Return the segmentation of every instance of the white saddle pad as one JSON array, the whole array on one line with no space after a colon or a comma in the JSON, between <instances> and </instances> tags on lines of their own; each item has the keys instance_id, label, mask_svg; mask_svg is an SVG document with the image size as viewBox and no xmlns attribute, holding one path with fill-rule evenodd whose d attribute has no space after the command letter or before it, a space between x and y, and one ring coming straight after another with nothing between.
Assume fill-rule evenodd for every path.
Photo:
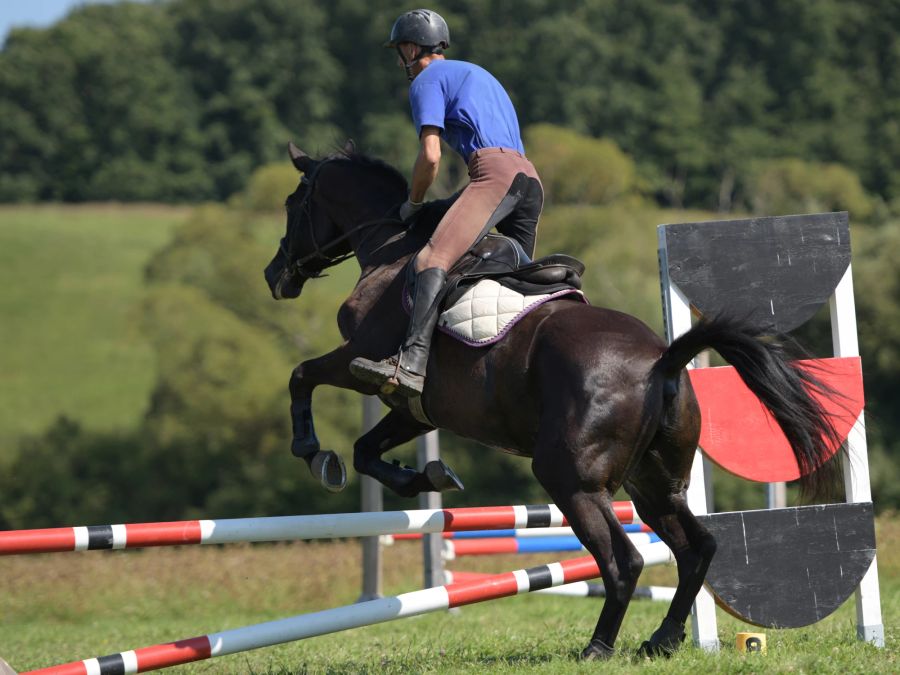
<instances>
[{"instance_id":1,"label":"white saddle pad","mask_svg":"<svg viewBox=\"0 0 900 675\"><path fill-rule=\"evenodd\" d=\"M526 296L508 288L491 279L484 279L473 286L451 307L445 310L441 315L438 322L439 327L468 342L477 343L484 343L492 341L502 334L507 327L532 308L558 293Z\"/></svg>"}]
</instances>

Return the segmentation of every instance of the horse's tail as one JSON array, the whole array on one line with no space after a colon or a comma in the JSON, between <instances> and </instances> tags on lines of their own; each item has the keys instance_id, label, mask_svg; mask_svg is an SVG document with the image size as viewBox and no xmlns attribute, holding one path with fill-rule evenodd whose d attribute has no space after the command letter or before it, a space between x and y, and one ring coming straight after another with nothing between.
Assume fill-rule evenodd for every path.
<instances>
[{"instance_id":1,"label":"horse's tail","mask_svg":"<svg viewBox=\"0 0 900 675\"><path fill-rule=\"evenodd\" d=\"M759 327L731 318L721 316L714 319L701 321L674 341L655 364L654 371L661 373L665 382L675 384L682 370L697 354L708 348L714 349L735 369L748 387L771 413L781 428L791 447L801 473L800 481L802 493L814 495L826 494L834 487L840 468L837 462L828 462L834 448L839 446L842 441L824 407L811 395L813 391L829 397L841 397L838 393L823 383L807 368L801 368L789 359L782 340L776 340Z\"/></svg>"}]
</instances>

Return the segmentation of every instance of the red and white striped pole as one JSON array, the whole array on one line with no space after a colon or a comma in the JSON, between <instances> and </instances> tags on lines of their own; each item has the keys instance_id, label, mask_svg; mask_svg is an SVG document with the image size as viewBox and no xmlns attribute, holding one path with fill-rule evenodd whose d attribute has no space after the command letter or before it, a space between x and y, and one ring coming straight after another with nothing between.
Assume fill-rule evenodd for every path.
<instances>
[{"instance_id":1,"label":"red and white striped pole","mask_svg":"<svg viewBox=\"0 0 900 675\"><path fill-rule=\"evenodd\" d=\"M389 621L587 580L599 576L599 570L593 557L583 557L479 579L440 586L389 597L188 639L32 671L29 673L47 675L114 675L143 672L207 659Z\"/></svg>"},{"instance_id":2,"label":"red and white striped pole","mask_svg":"<svg viewBox=\"0 0 900 675\"><path fill-rule=\"evenodd\" d=\"M540 594L545 594L575 597L605 597L605 590L602 584L580 581L536 591ZM672 587L652 586L640 586L635 589L633 598L642 598L657 601L672 601L676 589ZM445 582L450 583L477 580L491 575L485 573L452 571L445 571Z\"/></svg>"},{"instance_id":3,"label":"red and white striped pole","mask_svg":"<svg viewBox=\"0 0 900 675\"><path fill-rule=\"evenodd\" d=\"M531 505L334 514L108 525L5 531L0 532L0 555L32 553L134 548L140 547L341 538L385 535L397 533L429 533L477 530L560 527L568 525L561 512L554 504ZM614 508L622 523L640 522L630 502L615 502Z\"/></svg>"}]
</instances>

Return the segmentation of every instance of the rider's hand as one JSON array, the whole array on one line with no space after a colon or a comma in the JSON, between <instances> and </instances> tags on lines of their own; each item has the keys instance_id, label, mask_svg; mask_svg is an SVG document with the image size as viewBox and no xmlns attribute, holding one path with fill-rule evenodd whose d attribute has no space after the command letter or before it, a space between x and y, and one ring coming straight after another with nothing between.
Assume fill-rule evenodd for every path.
<instances>
[{"instance_id":1,"label":"rider's hand","mask_svg":"<svg viewBox=\"0 0 900 675\"><path fill-rule=\"evenodd\" d=\"M399 216L401 220L405 222L409 220L417 214L423 206L423 202L414 202L408 198L399 208Z\"/></svg>"}]
</instances>

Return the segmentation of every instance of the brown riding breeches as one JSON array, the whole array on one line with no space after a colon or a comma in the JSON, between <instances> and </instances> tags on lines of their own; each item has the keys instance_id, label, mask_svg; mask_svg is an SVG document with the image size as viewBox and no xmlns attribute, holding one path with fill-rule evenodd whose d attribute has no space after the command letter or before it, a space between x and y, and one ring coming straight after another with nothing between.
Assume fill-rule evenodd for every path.
<instances>
[{"instance_id":1,"label":"brown riding breeches","mask_svg":"<svg viewBox=\"0 0 900 675\"><path fill-rule=\"evenodd\" d=\"M415 265L417 272L428 267L438 267L447 270L494 227L501 233L519 241L528 255L533 256L537 225L543 205L543 189L537 173L530 161L517 151L504 148L485 148L472 153L468 166L470 181L437 226L426 247L428 262L424 265L421 254Z\"/></svg>"}]
</instances>

